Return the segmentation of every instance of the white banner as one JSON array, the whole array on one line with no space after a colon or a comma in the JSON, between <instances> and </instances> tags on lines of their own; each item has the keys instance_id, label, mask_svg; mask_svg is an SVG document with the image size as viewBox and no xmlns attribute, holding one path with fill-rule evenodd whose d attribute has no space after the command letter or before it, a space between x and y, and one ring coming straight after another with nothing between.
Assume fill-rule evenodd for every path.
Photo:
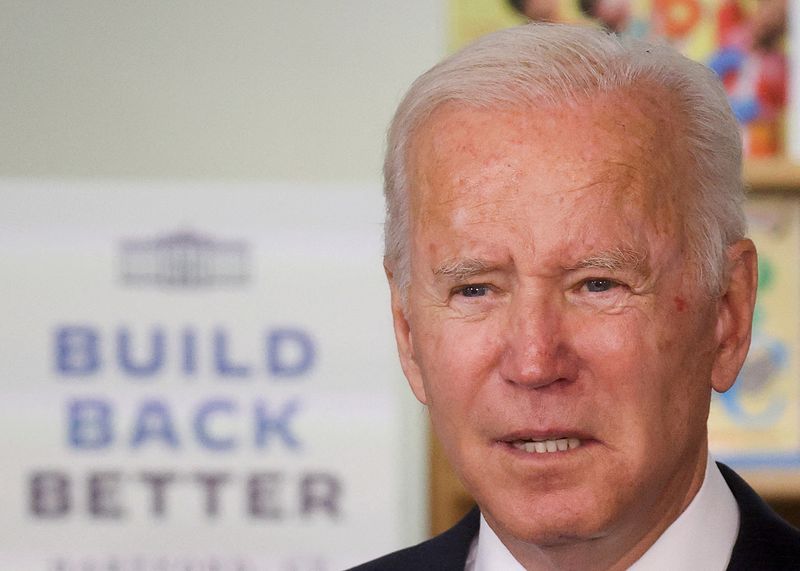
<instances>
[{"instance_id":1,"label":"white banner","mask_svg":"<svg viewBox=\"0 0 800 571\"><path fill-rule=\"evenodd\" d=\"M422 528L424 498L410 502L407 459L421 453L419 439L404 426L405 387L396 361L386 286L381 271L382 202L378 188L284 184L224 184L6 181L0 182L0 266L3 274L0 401L0 568L40 570L335 570L399 547L409 540L408 528Z\"/></svg>"}]
</instances>

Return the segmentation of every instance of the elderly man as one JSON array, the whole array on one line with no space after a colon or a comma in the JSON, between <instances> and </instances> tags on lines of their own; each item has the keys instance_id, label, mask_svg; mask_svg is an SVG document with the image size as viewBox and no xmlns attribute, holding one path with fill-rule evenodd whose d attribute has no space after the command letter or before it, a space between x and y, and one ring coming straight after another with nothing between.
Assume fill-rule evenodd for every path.
<instances>
[{"instance_id":1,"label":"elderly man","mask_svg":"<svg viewBox=\"0 0 800 571\"><path fill-rule=\"evenodd\" d=\"M708 70L665 47L622 43L615 37L589 28L535 24L490 35L434 67L415 82L398 109L391 128L385 169L388 209L385 265L391 288L395 330L402 367L416 397L428 407L432 424L452 465L480 507L442 536L362 566L362 570L651 569L800 569L800 533L781 521L734 472L709 460L706 424L712 390L725 391L732 386L748 350L757 279L756 250L745 234L739 133L720 84Z\"/></svg>"}]
</instances>

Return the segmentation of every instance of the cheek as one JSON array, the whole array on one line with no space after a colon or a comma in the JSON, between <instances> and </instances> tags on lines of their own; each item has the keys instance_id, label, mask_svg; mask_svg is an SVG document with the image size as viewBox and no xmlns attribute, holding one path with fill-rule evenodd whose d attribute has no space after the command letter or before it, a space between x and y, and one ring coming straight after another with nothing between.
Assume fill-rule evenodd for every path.
<instances>
[{"instance_id":1,"label":"cheek","mask_svg":"<svg viewBox=\"0 0 800 571\"><path fill-rule=\"evenodd\" d=\"M449 404L448 409L460 408L459 414L466 414L481 389L492 376L500 350L500 333L497 327L486 320L479 322L465 322L454 318L441 321L427 320L415 338L415 344L418 349L417 360L421 370L427 394L430 400L429 405L435 406L437 402L445 402ZM452 405L459 403L458 407Z\"/></svg>"},{"instance_id":2,"label":"cheek","mask_svg":"<svg viewBox=\"0 0 800 571\"><path fill-rule=\"evenodd\" d=\"M648 345L647 332L635 315L608 315L590 317L580 316L576 319L566 336L571 342L574 351L579 360L581 370L595 378L606 381L613 381L612 386L627 386L635 379L645 357L642 353Z\"/></svg>"},{"instance_id":3,"label":"cheek","mask_svg":"<svg viewBox=\"0 0 800 571\"><path fill-rule=\"evenodd\" d=\"M697 413L699 407L707 406L709 390L703 380L708 378L709 360L703 350L704 334L698 323L673 313L667 321L656 317L637 314L611 317L577 336L576 352L581 356L583 369L593 390L598 407L609 426L616 426L631 436L638 433L643 442L649 442L648 446L664 444L664 433L677 434L695 430L694 419L706 417ZM676 320L685 323L676 325Z\"/></svg>"},{"instance_id":4,"label":"cheek","mask_svg":"<svg viewBox=\"0 0 800 571\"><path fill-rule=\"evenodd\" d=\"M664 341L655 333L653 321L640 314L633 313L629 316L618 315L606 316L593 322L584 321L579 325L580 332L573 335L575 353L578 357L581 382L591 394L598 416L605 426L614 426L623 431L633 431L636 424L658 424L665 397L666 384L673 374L673 364L670 358L665 358Z\"/></svg>"}]
</instances>

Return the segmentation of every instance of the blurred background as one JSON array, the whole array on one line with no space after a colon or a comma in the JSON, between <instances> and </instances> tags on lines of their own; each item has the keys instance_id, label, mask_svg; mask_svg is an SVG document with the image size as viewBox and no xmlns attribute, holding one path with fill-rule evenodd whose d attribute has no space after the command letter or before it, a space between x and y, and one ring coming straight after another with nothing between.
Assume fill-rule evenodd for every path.
<instances>
[{"instance_id":1,"label":"blurred background","mask_svg":"<svg viewBox=\"0 0 800 571\"><path fill-rule=\"evenodd\" d=\"M171 2L0 0L0 126L0 269L2 273L0 371L0 568L20 570L337 570L422 539L450 525L471 504L428 435L425 410L413 400L397 363L382 267L381 165L386 125L410 81L442 57L482 34L533 19L583 22L627 36L667 41L720 73L742 126L751 196L747 216L760 252L760 288L752 353L735 389L713 401L710 425L714 454L743 472L750 482L796 525L800 520L800 271L800 144L793 53L796 14L781 0L527 0L406 0Z\"/></svg>"}]
</instances>

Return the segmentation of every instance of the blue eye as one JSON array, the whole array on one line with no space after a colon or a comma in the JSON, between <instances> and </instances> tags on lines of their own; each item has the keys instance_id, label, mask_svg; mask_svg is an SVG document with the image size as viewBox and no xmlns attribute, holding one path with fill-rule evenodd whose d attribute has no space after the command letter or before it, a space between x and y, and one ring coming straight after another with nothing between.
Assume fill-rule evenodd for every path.
<instances>
[{"instance_id":1,"label":"blue eye","mask_svg":"<svg viewBox=\"0 0 800 571\"><path fill-rule=\"evenodd\" d=\"M600 293L608 291L615 287L617 283L611 280L607 279L590 279L585 282L586 287L589 292L596 293Z\"/></svg>"},{"instance_id":2,"label":"blue eye","mask_svg":"<svg viewBox=\"0 0 800 571\"><path fill-rule=\"evenodd\" d=\"M488 290L488 287L484 285L468 285L461 288L460 293L465 297L476 297L485 296Z\"/></svg>"}]
</instances>

